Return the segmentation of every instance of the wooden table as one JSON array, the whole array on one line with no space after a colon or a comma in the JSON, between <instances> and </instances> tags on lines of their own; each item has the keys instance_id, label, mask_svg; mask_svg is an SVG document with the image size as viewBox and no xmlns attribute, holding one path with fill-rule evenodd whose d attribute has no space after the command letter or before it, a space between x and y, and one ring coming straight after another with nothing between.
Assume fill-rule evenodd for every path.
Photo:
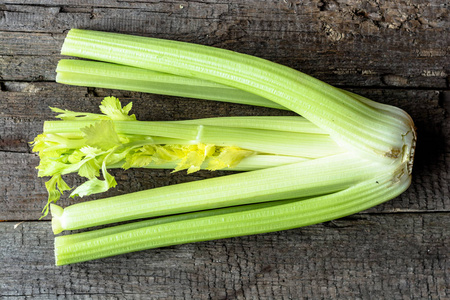
<instances>
[{"instance_id":1,"label":"wooden table","mask_svg":"<svg viewBox=\"0 0 450 300\"><path fill-rule=\"evenodd\" d=\"M251 0L217 1L137 1L38 0L2 0L0 4L0 221L0 299L331 299L450 299L450 213L449 171L450 163L450 105L449 82L450 67L449 8L446 0L416 1L370 1L362 5L356 0L264 1ZM397 105L410 113L417 125L419 136L413 183L403 195L377 207L346 218L304 228L275 233L162 248L61 267L54 267L52 234L48 217L39 221L40 211L46 202L45 179L37 177L38 157L31 152L29 143L42 129L43 121L54 117L47 106L96 112L101 98L112 94L134 104L134 113L142 120L174 120L218 116L287 114L276 110L97 88L71 87L55 83L55 66L61 57L59 51L67 31L73 27L126 33L185 41L225 48L262 57L295 68L334 85L356 92L380 102ZM114 171L119 185L107 196L226 174L202 172L191 175L158 170ZM64 198L60 203L64 206L81 200ZM69 184L80 184L80 178L68 177Z\"/></svg>"}]
</instances>

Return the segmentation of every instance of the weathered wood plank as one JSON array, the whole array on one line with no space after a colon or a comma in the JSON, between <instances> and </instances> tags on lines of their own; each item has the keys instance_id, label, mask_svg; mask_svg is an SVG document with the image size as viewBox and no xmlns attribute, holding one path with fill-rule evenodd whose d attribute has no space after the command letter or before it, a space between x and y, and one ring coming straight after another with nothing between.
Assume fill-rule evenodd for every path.
<instances>
[{"instance_id":1,"label":"weathered wood plank","mask_svg":"<svg viewBox=\"0 0 450 300\"><path fill-rule=\"evenodd\" d=\"M53 239L48 222L27 222L14 229L11 222L1 223L0 256L0 297L7 299L20 299L27 297L53 299L131 299L271 299L445 299L450 296L448 281L450 266L448 247L450 243L449 220L447 214L424 214L369 215L343 219L320 225L276 233L183 245L146 251L62 267L55 267L53 259Z\"/></svg>"},{"instance_id":2,"label":"weathered wood plank","mask_svg":"<svg viewBox=\"0 0 450 300\"><path fill-rule=\"evenodd\" d=\"M180 5L184 7L191 5L201 5L205 3L212 4L223 4L228 1L220 1L223 3L213 0L191 1L164 1L162 4L160 0L99 0L95 2L95 7L125 8L132 9L142 9L147 8L150 6L157 6L161 9L165 7L176 6L178 9ZM75 9L88 9L94 6L91 0L37 0L8 0L8 4L25 5L59 6L67 7L71 7Z\"/></svg>"},{"instance_id":3,"label":"weathered wood plank","mask_svg":"<svg viewBox=\"0 0 450 300\"><path fill-rule=\"evenodd\" d=\"M200 28L202 24L209 19L217 19L221 14L226 13L228 9L228 5L224 4L217 4L211 5L210 3L194 2L188 5L183 5L178 2L168 2L164 1L145 5L145 9L137 10L118 8L94 7L91 5L89 9L82 8L64 7L51 4L42 6L30 5L16 5L6 4L2 9L4 22L0 23L0 30L13 31L52 32L61 33L72 27L82 28L94 26L92 29L97 29L107 26L113 31L139 32L143 30L153 32L168 32L175 28L180 31L176 34L181 34ZM126 17L131 22L112 22L113 19L125 20Z\"/></svg>"},{"instance_id":4,"label":"weathered wood plank","mask_svg":"<svg viewBox=\"0 0 450 300\"><path fill-rule=\"evenodd\" d=\"M6 81L12 79L18 81L29 81L33 82L38 81L54 81L56 75L55 70L57 63L61 57L59 56L2 56L0 62L0 80L4 80Z\"/></svg>"},{"instance_id":5,"label":"weathered wood plank","mask_svg":"<svg viewBox=\"0 0 450 300\"><path fill-rule=\"evenodd\" d=\"M14 22L15 13L29 13L30 15L19 20L22 21L30 20L42 20L38 15L53 15L70 12L93 13L93 17L97 17L94 12L98 11L119 9L125 11L134 9L136 16L148 12L165 13L171 15L180 15L186 17L207 19L207 18L230 17L237 18L242 17L253 20L265 19L279 21L286 17L285 22L307 14L335 20L331 25L339 27L343 24L347 24L354 29L359 29L361 22L369 31L378 28L399 29L407 31L429 29L444 29L449 20L447 19L448 13L445 0L436 0L425 3L418 1L405 2L381 1L372 1L362 4L356 1L304 1L300 2L286 1L259 1L255 0L245 1L163 1L96 1L95 5L90 1L22 1L12 0L0 7L10 24L2 24L11 29L22 26L28 26L23 22ZM35 23L31 31L35 31L44 26L48 28L52 27L49 22ZM271 15L279 16L279 18L270 18ZM59 28L53 26L52 31ZM145 27L137 30L147 30ZM329 33L337 29L332 28ZM37 16L32 16L33 12Z\"/></svg>"},{"instance_id":6,"label":"weathered wood plank","mask_svg":"<svg viewBox=\"0 0 450 300\"><path fill-rule=\"evenodd\" d=\"M2 42L0 45L0 55L7 56L55 56L59 55L60 51L65 35L66 34L40 33L29 33L25 34L22 32L10 32L0 31L0 39Z\"/></svg>"}]
</instances>

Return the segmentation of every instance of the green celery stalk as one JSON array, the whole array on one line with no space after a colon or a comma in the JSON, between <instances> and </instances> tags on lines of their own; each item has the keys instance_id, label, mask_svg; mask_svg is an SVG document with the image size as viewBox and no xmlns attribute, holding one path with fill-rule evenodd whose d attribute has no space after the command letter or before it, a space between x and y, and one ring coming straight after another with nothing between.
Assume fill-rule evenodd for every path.
<instances>
[{"instance_id":1,"label":"green celery stalk","mask_svg":"<svg viewBox=\"0 0 450 300\"><path fill-rule=\"evenodd\" d=\"M355 213L393 198L406 190L410 183L416 138L413 122L404 111L331 86L296 70L262 59L226 50L188 43L94 31L74 29L67 34L61 53L104 62L97 71L90 62L61 62L58 72L58 80L70 84L84 84L83 75L95 85L139 90L147 82L167 79L168 85L161 89L163 94L180 87L178 95L190 97L190 89L199 89L198 96L208 99L212 89L222 90L224 97L239 103L245 103L247 94L252 94L256 105L274 103L303 117L217 118L168 122L140 122L127 115L131 106L114 108L111 121L104 121L104 116L66 112L63 122L46 122L44 132L62 140L75 138L77 145L81 130L86 133L103 131L110 134L111 140L93 134L81 138L90 141L94 135L102 141L91 141L91 145L106 148L103 143L110 144L108 153L104 154L89 148L85 152L103 156L103 172L106 181L110 176L105 170L108 161L113 167L127 157L122 148L140 143L139 138L147 135L149 144L158 139L177 142L194 145L212 144L222 146L235 146L257 152L239 161L245 166L245 159L270 158L265 162L258 160L258 164L269 166L280 157L284 163L272 167L194 182L186 183L76 204L63 208L52 203L52 228L55 233L126 221L150 218L155 219L59 238L55 246L56 263L60 265L84 261L129 252L177 244L276 231L310 225ZM66 189L57 173L51 180ZM49 140L47 147L57 149L58 143ZM293 162L287 162L286 157L291 157ZM111 111L104 107L102 111Z\"/></svg>"},{"instance_id":2,"label":"green celery stalk","mask_svg":"<svg viewBox=\"0 0 450 300\"><path fill-rule=\"evenodd\" d=\"M108 235L115 235L129 231L156 225L164 224L181 221L227 214L252 210L279 205L285 204L301 200L299 199L293 199L289 200L284 200L260 203L236 206L188 213L174 215L155 218L141 221L131 222L119 225L106 227L104 228L66 235L62 235L55 237L55 247L57 248L81 242L92 241L100 237ZM57 206L52 209L58 210Z\"/></svg>"},{"instance_id":3,"label":"green celery stalk","mask_svg":"<svg viewBox=\"0 0 450 300\"><path fill-rule=\"evenodd\" d=\"M270 232L295 228L314 224L342 217L368 208L383 202L395 196L399 190L406 190L410 183L408 177L400 176L401 180L394 183L392 181L392 173L380 175L336 193L294 201L282 202L278 205L271 205L267 207L256 207L252 209L232 212L217 210L211 212L199 213L190 216L174 216L162 221L152 220L139 224L121 225L126 228L108 228L101 232L83 233L79 236L72 237L68 236L57 237L55 241L55 258L57 266L85 261L136 251L179 244Z\"/></svg>"},{"instance_id":4,"label":"green celery stalk","mask_svg":"<svg viewBox=\"0 0 450 300\"><path fill-rule=\"evenodd\" d=\"M403 124L402 129L393 131L389 115L372 106L365 104L346 93L312 77L287 67L258 58L222 49L180 42L112 33L73 29L68 34L61 50L62 54L97 60L189 77L207 80L246 91L275 102L305 117L326 131L344 147L358 152L362 156L387 162L411 157L415 137L410 119L405 112L401 117Z\"/></svg>"},{"instance_id":5,"label":"green celery stalk","mask_svg":"<svg viewBox=\"0 0 450 300\"><path fill-rule=\"evenodd\" d=\"M131 102L123 108L118 98L106 97L100 106L101 114L77 112L52 108L62 120L44 122L44 132L35 139L33 151L38 152L41 159L38 176L53 176L46 184L49 194L49 203L57 201L64 190L70 189L60 176L76 172L88 180L74 190L70 196L83 196L103 192L117 184L107 169L121 167L126 169L135 167L158 168L170 168L176 171L185 170L190 173L203 169L211 170L224 169L239 171L248 171L285 165L344 152L329 136L305 119L300 117L265 117L261 119L250 117L221 118L200 120L145 122L137 121L135 115L129 115ZM100 170L105 180L100 180Z\"/></svg>"},{"instance_id":6,"label":"green celery stalk","mask_svg":"<svg viewBox=\"0 0 450 300\"><path fill-rule=\"evenodd\" d=\"M248 128L240 128L193 124L173 122L149 121L114 121L114 125L117 133L127 135L134 135L164 137L179 140L185 140L187 144L196 144L200 143L213 144L220 146L234 146L263 153L269 153L283 155L288 155L309 158L313 158L322 157L342 152L342 150L329 136L322 134L301 134L297 132L267 130ZM57 133L69 133L78 132L82 128L95 124L95 121L46 121L44 124L44 133L56 134Z\"/></svg>"},{"instance_id":7,"label":"green celery stalk","mask_svg":"<svg viewBox=\"0 0 450 300\"><path fill-rule=\"evenodd\" d=\"M138 68L101 62L62 59L58 63L56 71L57 72L56 81L63 84L116 89L167 95L235 103L242 104L267 107L279 109L287 109L282 106L273 102L253 94L237 89L204 80L180 76Z\"/></svg>"},{"instance_id":8,"label":"green celery stalk","mask_svg":"<svg viewBox=\"0 0 450 300\"><path fill-rule=\"evenodd\" d=\"M299 116L246 116L244 117L219 117L199 119L178 121L174 121L174 123L194 124L201 125L207 125L227 127L250 128L257 129L283 131L300 133L321 134L329 135L328 133L306 119Z\"/></svg>"},{"instance_id":9,"label":"green celery stalk","mask_svg":"<svg viewBox=\"0 0 450 300\"><path fill-rule=\"evenodd\" d=\"M290 164L301 162L308 160L307 158L291 156L277 155L273 155L258 154L243 158L237 165L230 168L223 169L223 170L234 171L251 171L275 167ZM143 168L156 169L176 169L177 161L160 164L149 164ZM207 170L208 168L206 163L201 165L201 169ZM117 168L121 166L120 162L119 164L110 166L112 168Z\"/></svg>"},{"instance_id":10,"label":"green celery stalk","mask_svg":"<svg viewBox=\"0 0 450 300\"><path fill-rule=\"evenodd\" d=\"M52 228L55 233L59 233L65 230L72 230L118 222L215 208L301 197L307 197L340 191L360 182L368 179L381 172L389 172L390 168L375 162L363 160L355 160L351 153L345 153L332 156L272 168L208 179L197 182L191 182L157 188L149 190L75 204L65 208L61 213L52 210ZM346 172L342 173L344 167Z\"/></svg>"}]
</instances>

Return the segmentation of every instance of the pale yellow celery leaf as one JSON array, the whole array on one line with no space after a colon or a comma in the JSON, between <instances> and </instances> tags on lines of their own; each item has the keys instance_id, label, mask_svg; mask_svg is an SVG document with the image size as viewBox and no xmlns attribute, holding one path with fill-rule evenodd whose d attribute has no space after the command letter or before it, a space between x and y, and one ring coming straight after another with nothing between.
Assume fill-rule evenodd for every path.
<instances>
[{"instance_id":1,"label":"pale yellow celery leaf","mask_svg":"<svg viewBox=\"0 0 450 300\"><path fill-rule=\"evenodd\" d=\"M55 202L60 199L61 194L63 194L63 192L71 189L62 178L60 174L56 174L58 175L53 175L50 180L45 183L45 186L48 192L48 202L42 211L43 215L41 218L46 216L48 214L49 208L50 203Z\"/></svg>"},{"instance_id":2,"label":"pale yellow celery leaf","mask_svg":"<svg viewBox=\"0 0 450 300\"><path fill-rule=\"evenodd\" d=\"M107 166L111 165L124 161L129 153L134 149L132 148L126 148L121 150L121 152L116 149L115 151L108 154L105 162Z\"/></svg>"},{"instance_id":3,"label":"pale yellow celery leaf","mask_svg":"<svg viewBox=\"0 0 450 300\"><path fill-rule=\"evenodd\" d=\"M46 157L40 159L40 163L37 167L38 171L38 175L39 177L52 176L56 174L61 174L68 173L65 171L73 165L69 164L68 164L54 158L50 158Z\"/></svg>"},{"instance_id":4,"label":"pale yellow celery leaf","mask_svg":"<svg viewBox=\"0 0 450 300\"><path fill-rule=\"evenodd\" d=\"M80 149L80 150L85 156L94 157L103 153L105 153L102 150L96 147L89 146L85 146L81 148Z\"/></svg>"},{"instance_id":5,"label":"pale yellow celery leaf","mask_svg":"<svg viewBox=\"0 0 450 300\"><path fill-rule=\"evenodd\" d=\"M162 146L164 145L155 145L155 147L154 162L157 164L161 164L179 159L180 158L176 152L174 151L172 146L170 145Z\"/></svg>"},{"instance_id":6,"label":"pale yellow celery leaf","mask_svg":"<svg viewBox=\"0 0 450 300\"><path fill-rule=\"evenodd\" d=\"M187 152L183 159L179 162L173 172L176 172L187 169L188 174L199 171L201 166L205 159L204 155L198 151L190 151L188 152Z\"/></svg>"},{"instance_id":7,"label":"pale yellow celery leaf","mask_svg":"<svg viewBox=\"0 0 450 300\"><path fill-rule=\"evenodd\" d=\"M105 180L101 180L96 177L92 178L76 188L71 194L70 196L73 197L77 196L81 197L93 194L101 193L106 191L110 188L116 187L117 183L114 177L107 172L106 163L109 154L103 159L102 168L102 174Z\"/></svg>"},{"instance_id":8,"label":"pale yellow celery leaf","mask_svg":"<svg viewBox=\"0 0 450 300\"><path fill-rule=\"evenodd\" d=\"M117 183L113 176L106 172L105 176L105 180L101 180L95 177L85 182L79 186L72 192L70 196L73 197L77 196L82 197L93 194L105 192L110 188L116 187Z\"/></svg>"},{"instance_id":9,"label":"pale yellow celery leaf","mask_svg":"<svg viewBox=\"0 0 450 300\"><path fill-rule=\"evenodd\" d=\"M170 150L170 153L179 159L181 159L185 157L187 152L190 148L188 148L196 145L184 145L176 144L172 144L170 145L165 145L164 147L166 151Z\"/></svg>"},{"instance_id":10,"label":"pale yellow celery leaf","mask_svg":"<svg viewBox=\"0 0 450 300\"><path fill-rule=\"evenodd\" d=\"M177 172L183 170L188 170L188 173L192 173L200 170L200 166L203 162L205 157L199 150L198 145L194 144L192 145L173 145L171 146L173 150L181 160L177 165L173 171L173 172Z\"/></svg>"},{"instance_id":11,"label":"pale yellow celery leaf","mask_svg":"<svg viewBox=\"0 0 450 300\"><path fill-rule=\"evenodd\" d=\"M79 151L83 153L83 155L91 157L94 157L101 154L105 153L103 150L98 148L94 146L84 146L79 149Z\"/></svg>"},{"instance_id":12,"label":"pale yellow celery leaf","mask_svg":"<svg viewBox=\"0 0 450 300\"><path fill-rule=\"evenodd\" d=\"M47 145L46 137L47 135L43 133L36 136L32 142L29 144L31 144L33 148L32 149L33 152L41 152L46 149Z\"/></svg>"},{"instance_id":13,"label":"pale yellow celery leaf","mask_svg":"<svg viewBox=\"0 0 450 300\"><path fill-rule=\"evenodd\" d=\"M57 150L53 150L56 143L52 142L48 142L45 135L40 135L35 139L34 144L33 151L38 152L40 160L39 164L36 168L39 170L38 177L48 176L52 176L56 174L61 174L63 170L67 168L67 163L69 160L69 156L73 153L73 149L58 148Z\"/></svg>"},{"instance_id":14,"label":"pale yellow celery leaf","mask_svg":"<svg viewBox=\"0 0 450 300\"><path fill-rule=\"evenodd\" d=\"M95 147L85 146L79 150L84 156L84 158L78 162L78 174L83 177L90 179L100 176L100 169L102 164L102 160L101 155L105 153L102 150Z\"/></svg>"},{"instance_id":15,"label":"pale yellow celery leaf","mask_svg":"<svg viewBox=\"0 0 450 300\"><path fill-rule=\"evenodd\" d=\"M74 150L70 149L67 153L51 153L50 157L45 156L46 152L41 156L40 164L37 168L39 169L39 176L52 176L56 174L66 174L76 172L78 172L79 176L91 179L100 175L100 169L106 156L110 157L106 163L113 164L124 159L126 154L127 153L113 153L114 147L108 153L102 150L94 147L86 146L78 150Z\"/></svg>"},{"instance_id":16,"label":"pale yellow celery leaf","mask_svg":"<svg viewBox=\"0 0 450 300\"><path fill-rule=\"evenodd\" d=\"M115 129L113 121L102 120L93 124L80 129L83 133L86 140L86 144L90 146L98 148L104 150L108 150L116 146L121 145L120 139Z\"/></svg>"},{"instance_id":17,"label":"pale yellow celery leaf","mask_svg":"<svg viewBox=\"0 0 450 300\"><path fill-rule=\"evenodd\" d=\"M174 148L181 160L177 165L173 172L187 169L188 174L196 172L200 170L202 164L204 163L205 159L215 154L216 149L215 145L211 144L207 144L199 143L201 144L189 145L180 145Z\"/></svg>"},{"instance_id":18,"label":"pale yellow celery leaf","mask_svg":"<svg viewBox=\"0 0 450 300\"><path fill-rule=\"evenodd\" d=\"M65 144L61 144L60 142L53 141L50 139L48 134L40 134L35 138L33 142L31 142L32 146L33 146L32 151L38 153L40 157L58 157L68 151L72 151Z\"/></svg>"},{"instance_id":19,"label":"pale yellow celery leaf","mask_svg":"<svg viewBox=\"0 0 450 300\"><path fill-rule=\"evenodd\" d=\"M208 157L213 156L216 151L216 146L212 144L200 144L203 146L199 146L200 148L204 153L205 157Z\"/></svg>"},{"instance_id":20,"label":"pale yellow celery leaf","mask_svg":"<svg viewBox=\"0 0 450 300\"><path fill-rule=\"evenodd\" d=\"M213 155L215 150L214 145L208 145L200 144L198 145L146 145L130 152L126 157L126 161L122 167L126 169L133 167L144 167L152 163L157 164L162 164L178 160L181 160L173 172L188 169L188 174L199 170L202 163L208 155Z\"/></svg>"},{"instance_id":21,"label":"pale yellow celery leaf","mask_svg":"<svg viewBox=\"0 0 450 300\"><path fill-rule=\"evenodd\" d=\"M39 177L48 176L52 176L56 174L67 174L79 171L81 167L84 168L81 173L89 174L89 172L98 172L101 162L96 167L97 171L91 169L95 166L92 163L85 166L84 164L100 155L105 153L99 149L91 147L84 147L79 150L74 151L70 150L64 153L50 153L44 152L40 153L40 163L37 168L39 170L38 175ZM74 156L71 156L75 153L78 153ZM92 175L85 175L88 176L90 177Z\"/></svg>"},{"instance_id":22,"label":"pale yellow celery leaf","mask_svg":"<svg viewBox=\"0 0 450 300\"><path fill-rule=\"evenodd\" d=\"M148 155L142 154L138 154L137 152L137 154L129 156L126 161L122 166L122 168L126 170L130 168L141 168L149 165L153 161L153 157Z\"/></svg>"},{"instance_id":23,"label":"pale yellow celery leaf","mask_svg":"<svg viewBox=\"0 0 450 300\"><path fill-rule=\"evenodd\" d=\"M150 164L153 160L153 156L155 153L155 149L153 145L146 145L139 148L129 151L125 158L125 162L122 166L123 169L135 168L135 167L139 168L144 167Z\"/></svg>"},{"instance_id":24,"label":"pale yellow celery leaf","mask_svg":"<svg viewBox=\"0 0 450 300\"><path fill-rule=\"evenodd\" d=\"M134 114L129 116L130 115L128 115L132 107L132 103L131 102L127 105L122 108L121 103L119 99L111 96L112 97L107 97L103 99L100 106L100 110L112 120L121 121L132 121L136 120L136 118Z\"/></svg>"},{"instance_id":25,"label":"pale yellow celery leaf","mask_svg":"<svg viewBox=\"0 0 450 300\"><path fill-rule=\"evenodd\" d=\"M67 150L65 149L60 149L56 150L46 151L48 149L38 149L40 150L35 152L37 152L40 159L40 162L41 168L39 166L38 169L43 169L42 168L42 166L49 162L45 162L45 160L54 160L61 161ZM32 149L34 150L32 151L37 150L36 147ZM44 164L43 162L44 160Z\"/></svg>"},{"instance_id":26,"label":"pale yellow celery leaf","mask_svg":"<svg viewBox=\"0 0 450 300\"><path fill-rule=\"evenodd\" d=\"M86 154L84 153L80 150L74 150L73 153L68 156L68 162L72 164L75 164L79 162L84 158Z\"/></svg>"},{"instance_id":27,"label":"pale yellow celery leaf","mask_svg":"<svg viewBox=\"0 0 450 300\"><path fill-rule=\"evenodd\" d=\"M72 192L71 197L77 196L82 197L88 195L105 192L110 188L116 187L117 183L115 179L107 170L108 164L113 164L123 160L131 149L124 149L119 147L115 147L105 152L92 147L83 147L82 151L87 154L85 159L80 162L79 175L90 179L78 187ZM99 170L101 166L102 174L104 180L101 180L97 177L100 175Z\"/></svg>"},{"instance_id":28,"label":"pale yellow celery leaf","mask_svg":"<svg viewBox=\"0 0 450 300\"><path fill-rule=\"evenodd\" d=\"M78 174L79 176L84 177L90 179L97 177L100 175L101 162L94 158L88 158L90 159L85 159L83 164L79 167Z\"/></svg>"},{"instance_id":29,"label":"pale yellow celery leaf","mask_svg":"<svg viewBox=\"0 0 450 300\"><path fill-rule=\"evenodd\" d=\"M32 151L38 153L40 157L53 157L57 158L62 155L70 155L76 150L82 139L74 139L68 138L58 134L41 134L36 136L31 145L33 146Z\"/></svg>"},{"instance_id":30,"label":"pale yellow celery leaf","mask_svg":"<svg viewBox=\"0 0 450 300\"><path fill-rule=\"evenodd\" d=\"M105 170L109 165L117 163L124 160L128 154L132 149L128 148L113 148L106 152L92 147L83 147L82 149L86 157L80 162L84 164L79 167L79 175L86 178L91 179L100 175L99 171L104 165Z\"/></svg>"},{"instance_id":31,"label":"pale yellow celery leaf","mask_svg":"<svg viewBox=\"0 0 450 300\"><path fill-rule=\"evenodd\" d=\"M219 154L210 158L208 161L207 169L212 171L225 168L232 168L239 164L241 160L252 155L256 154L256 152L242 149L238 147L230 146L226 146L228 147L223 147L219 149Z\"/></svg>"}]
</instances>

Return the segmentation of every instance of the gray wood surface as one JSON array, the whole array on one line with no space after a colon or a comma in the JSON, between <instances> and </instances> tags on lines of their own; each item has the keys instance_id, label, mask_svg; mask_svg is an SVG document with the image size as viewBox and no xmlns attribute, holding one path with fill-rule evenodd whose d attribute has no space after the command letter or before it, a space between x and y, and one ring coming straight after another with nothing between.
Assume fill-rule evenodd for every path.
<instances>
[{"instance_id":1,"label":"gray wood surface","mask_svg":"<svg viewBox=\"0 0 450 300\"><path fill-rule=\"evenodd\" d=\"M369 1L362 3L354 0L266 1L174 1L0 0L0 221L0 299L450 299L450 185L450 90L450 22L448 1ZM399 106L410 113L416 124L419 136L413 182L409 190L395 199L351 217L289 231L156 249L63 267L54 267L53 238L48 217L38 222L40 211L46 201L45 180L37 177L38 157L31 152L29 143L41 130L43 121L53 117L48 106L97 112L101 97L112 95L120 97L124 103L133 102L134 112L140 120L175 120L217 116L290 114L276 110L107 89L63 86L54 82L56 64L61 57L59 51L67 31L73 27L134 34L185 41L225 48L266 58L295 68L334 85L348 89L378 101ZM190 175L161 170L114 170L119 186L106 194L112 195L228 174L224 172L200 172ZM60 203L64 206L81 200L63 198ZM73 185L81 180L70 176L68 182Z\"/></svg>"}]
</instances>

